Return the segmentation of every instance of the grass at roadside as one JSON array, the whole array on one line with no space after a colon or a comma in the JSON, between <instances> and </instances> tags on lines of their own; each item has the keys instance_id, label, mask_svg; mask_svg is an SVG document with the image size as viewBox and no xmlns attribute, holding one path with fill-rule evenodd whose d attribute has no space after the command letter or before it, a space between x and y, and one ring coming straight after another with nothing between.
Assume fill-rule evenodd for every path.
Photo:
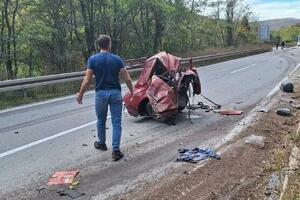
<instances>
[{"instance_id":1,"label":"grass at roadside","mask_svg":"<svg viewBox=\"0 0 300 200\"><path fill-rule=\"evenodd\" d=\"M295 176L291 178L289 187L283 199L284 200L299 200L300 198L300 171L299 169L295 171L294 175Z\"/></svg>"},{"instance_id":2,"label":"grass at roadside","mask_svg":"<svg viewBox=\"0 0 300 200\"><path fill-rule=\"evenodd\" d=\"M184 57L199 56L210 55L222 53L237 51L252 50L259 48L268 48L272 47L272 44L266 43L259 43L257 44L252 44L244 45L237 47L216 48L210 48L203 50L196 51L190 52L184 52L180 54L175 54L177 53L173 54L176 55L180 57Z\"/></svg>"},{"instance_id":3,"label":"grass at roadside","mask_svg":"<svg viewBox=\"0 0 300 200\"><path fill-rule=\"evenodd\" d=\"M3 92L0 97L0 110L3 109L15 106L38 102L58 97L75 94L79 89L80 85L80 81L73 81L75 82L64 83L57 85L45 86L23 90L14 91L10 92Z\"/></svg>"}]
</instances>

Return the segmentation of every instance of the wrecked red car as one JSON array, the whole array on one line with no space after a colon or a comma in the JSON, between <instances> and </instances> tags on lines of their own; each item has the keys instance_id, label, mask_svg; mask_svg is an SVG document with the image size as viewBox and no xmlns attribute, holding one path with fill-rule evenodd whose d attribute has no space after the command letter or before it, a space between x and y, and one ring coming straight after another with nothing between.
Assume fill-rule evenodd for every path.
<instances>
[{"instance_id":1,"label":"wrecked red car","mask_svg":"<svg viewBox=\"0 0 300 200\"><path fill-rule=\"evenodd\" d=\"M146 60L143 71L140 75L138 80L134 87L134 92L132 97L128 92L124 98L125 105L129 114L136 117L139 116L150 116L154 119L160 121L166 121L168 118L173 117L180 111L184 110L189 104L189 95L201 94L201 86L198 74L195 68L193 67L191 61L189 67L182 66L179 58L165 52L161 52Z\"/></svg>"}]
</instances>

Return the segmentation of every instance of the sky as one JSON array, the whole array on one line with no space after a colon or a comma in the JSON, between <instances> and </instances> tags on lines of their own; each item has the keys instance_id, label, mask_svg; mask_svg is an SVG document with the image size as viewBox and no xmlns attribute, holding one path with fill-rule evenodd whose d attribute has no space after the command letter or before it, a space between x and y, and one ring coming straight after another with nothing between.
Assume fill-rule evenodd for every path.
<instances>
[{"instance_id":1,"label":"sky","mask_svg":"<svg viewBox=\"0 0 300 200\"><path fill-rule=\"evenodd\" d=\"M282 18L296 18L300 19L300 0L245 0L250 6L253 12L257 15L259 20L275 19Z\"/></svg>"}]
</instances>

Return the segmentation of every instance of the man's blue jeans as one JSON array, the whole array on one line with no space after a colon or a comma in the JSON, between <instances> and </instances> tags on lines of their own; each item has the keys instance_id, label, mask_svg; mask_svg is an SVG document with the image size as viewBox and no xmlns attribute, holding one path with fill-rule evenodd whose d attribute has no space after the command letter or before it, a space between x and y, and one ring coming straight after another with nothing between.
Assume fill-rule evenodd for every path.
<instances>
[{"instance_id":1,"label":"man's blue jeans","mask_svg":"<svg viewBox=\"0 0 300 200\"><path fill-rule=\"evenodd\" d=\"M95 103L95 107L97 118L97 127L99 143L101 144L105 144L106 140L106 122L107 116L108 106L110 107L111 119L113 128L112 139L112 150L114 151L119 150L122 129L121 125L122 117L122 98L121 91L116 89L112 89L110 90L100 90L96 92Z\"/></svg>"}]
</instances>

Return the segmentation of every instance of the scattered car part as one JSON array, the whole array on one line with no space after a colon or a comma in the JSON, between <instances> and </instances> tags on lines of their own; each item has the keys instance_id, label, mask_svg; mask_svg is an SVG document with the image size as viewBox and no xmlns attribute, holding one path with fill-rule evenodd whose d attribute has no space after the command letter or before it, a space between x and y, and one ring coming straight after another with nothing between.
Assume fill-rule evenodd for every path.
<instances>
[{"instance_id":1,"label":"scattered car part","mask_svg":"<svg viewBox=\"0 0 300 200\"><path fill-rule=\"evenodd\" d=\"M207 100L215 105L215 109L221 109L222 106L221 105L216 103L202 94L200 95Z\"/></svg>"},{"instance_id":2,"label":"scattered car part","mask_svg":"<svg viewBox=\"0 0 300 200\"><path fill-rule=\"evenodd\" d=\"M287 108L281 108L277 109L277 112L275 112L279 115L286 116L291 116L291 110Z\"/></svg>"},{"instance_id":3,"label":"scattered car part","mask_svg":"<svg viewBox=\"0 0 300 200\"><path fill-rule=\"evenodd\" d=\"M291 104L292 107L296 109L300 109L300 104Z\"/></svg>"},{"instance_id":4,"label":"scattered car part","mask_svg":"<svg viewBox=\"0 0 300 200\"><path fill-rule=\"evenodd\" d=\"M243 111L231 110L230 110L221 110L218 112L222 115L240 115L244 112Z\"/></svg>"},{"instance_id":5,"label":"scattered car part","mask_svg":"<svg viewBox=\"0 0 300 200\"><path fill-rule=\"evenodd\" d=\"M246 144L250 144L258 146L261 148L263 148L265 146L265 142L266 138L262 136L258 136L253 134L251 135L246 138L245 137L245 142Z\"/></svg>"},{"instance_id":6,"label":"scattered car part","mask_svg":"<svg viewBox=\"0 0 300 200\"><path fill-rule=\"evenodd\" d=\"M48 184L47 182L48 187L50 185L59 185L68 184L72 184L75 178L79 173L79 171L58 171L60 172L55 172L49 179Z\"/></svg>"},{"instance_id":7,"label":"scattered car part","mask_svg":"<svg viewBox=\"0 0 300 200\"><path fill-rule=\"evenodd\" d=\"M281 84L280 89L283 91L287 93L293 93L294 91L294 85L292 83L288 82L285 82Z\"/></svg>"},{"instance_id":8,"label":"scattered car part","mask_svg":"<svg viewBox=\"0 0 300 200\"><path fill-rule=\"evenodd\" d=\"M76 187L81 184L80 183L79 181L75 181L67 188L70 189L75 189L75 187Z\"/></svg>"},{"instance_id":9,"label":"scattered car part","mask_svg":"<svg viewBox=\"0 0 300 200\"><path fill-rule=\"evenodd\" d=\"M202 102L198 102L197 105L188 105L187 108L191 110L203 109L208 110L206 109L210 109L210 107Z\"/></svg>"},{"instance_id":10,"label":"scattered car part","mask_svg":"<svg viewBox=\"0 0 300 200\"><path fill-rule=\"evenodd\" d=\"M62 190L58 190L57 193L62 196L68 196L73 199L76 199L86 194L84 193L78 192L77 190L73 189L60 189Z\"/></svg>"},{"instance_id":11,"label":"scattered car part","mask_svg":"<svg viewBox=\"0 0 300 200\"><path fill-rule=\"evenodd\" d=\"M270 111L266 108L262 108L257 111L258 112L268 113Z\"/></svg>"}]
</instances>

